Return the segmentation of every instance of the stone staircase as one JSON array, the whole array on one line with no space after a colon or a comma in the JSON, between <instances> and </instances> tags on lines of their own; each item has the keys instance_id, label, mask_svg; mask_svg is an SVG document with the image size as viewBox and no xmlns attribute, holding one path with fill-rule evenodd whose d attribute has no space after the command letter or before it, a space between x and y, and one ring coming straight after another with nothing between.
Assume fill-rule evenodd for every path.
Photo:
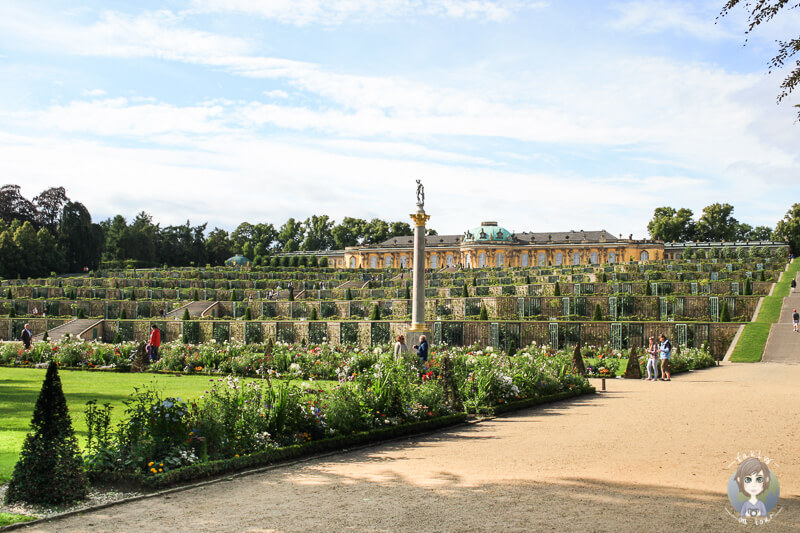
<instances>
[{"instance_id":1,"label":"stone staircase","mask_svg":"<svg viewBox=\"0 0 800 533\"><path fill-rule=\"evenodd\" d=\"M771 326L769 335L762 360L766 362L800 363L800 333L793 332L792 321L793 308L800 310L800 287L784 299L779 321Z\"/></svg>"},{"instance_id":2,"label":"stone staircase","mask_svg":"<svg viewBox=\"0 0 800 533\"><path fill-rule=\"evenodd\" d=\"M195 301L197 302L192 302L167 313L165 318L174 318L181 319L184 314L184 310L188 309L190 318L199 318L205 310L217 303L218 302L202 301Z\"/></svg>"},{"instance_id":3,"label":"stone staircase","mask_svg":"<svg viewBox=\"0 0 800 533\"><path fill-rule=\"evenodd\" d=\"M102 323L104 320L92 319L75 319L52 329L47 332L49 341L60 342L68 333L71 338L76 338L81 334L90 329ZM33 336L34 342L43 341L44 333Z\"/></svg>"}]
</instances>

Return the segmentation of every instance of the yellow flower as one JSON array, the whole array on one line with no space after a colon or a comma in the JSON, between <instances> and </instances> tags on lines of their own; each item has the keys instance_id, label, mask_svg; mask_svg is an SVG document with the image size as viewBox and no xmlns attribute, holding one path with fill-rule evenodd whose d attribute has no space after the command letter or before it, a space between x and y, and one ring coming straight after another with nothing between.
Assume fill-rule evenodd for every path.
<instances>
[{"instance_id":1,"label":"yellow flower","mask_svg":"<svg viewBox=\"0 0 800 533\"><path fill-rule=\"evenodd\" d=\"M150 462L149 464L148 462L148 467L152 467L154 464L154 462Z\"/></svg>"},{"instance_id":2,"label":"yellow flower","mask_svg":"<svg viewBox=\"0 0 800 533\"><path fill-rule=\"evenodd\" d=\"M163 470L161 469L159 469L158 472L163 472Z\"/></svg>"},{"instance_id":3,"label":"yellow flower","mask_svg":"<svg viewBox=\"0 0 800 533\"><path fill-rule=\"evenodd\" d=\"M156 469L154 468L152 468L150 469L152 473L156 473Z\"/></svg>"},{"instance_id":4,"label":"yellow flower","mask_svg":"<svg viewBox=\"0 0 800 533\"><path fill-rule=\"evenodd\" d=\"M239 456L239 454L237 454L234 456L238 458Z\"/></svg>"}]
</instances>

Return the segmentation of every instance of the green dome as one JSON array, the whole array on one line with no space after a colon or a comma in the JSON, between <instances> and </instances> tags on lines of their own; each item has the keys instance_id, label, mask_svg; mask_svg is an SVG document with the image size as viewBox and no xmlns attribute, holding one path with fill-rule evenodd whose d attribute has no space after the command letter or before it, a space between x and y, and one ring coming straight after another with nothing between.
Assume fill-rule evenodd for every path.
<instances>
[{"instance_id":1,"label":"green dome","mask_svg":"<svg viewBox=\"0 0 800 533\"><path fill-rule=\"evenodd\" d=\"M464 242L487 242L491 241L502 242L513 242L512 233L505 228L498 226L496 222L482 222L480 226L465 233Z\"/></svg>"},{"instance_id":2,"label":"green dome","mask_svg":"<svg viewBox=\"0 0 800 533\"><path fill-rule=\"evenodd\" d=\"M226 266L250 266L250 260L242 255L236 255L226 260L225 263Z\"/></svg>"}]
</instances>

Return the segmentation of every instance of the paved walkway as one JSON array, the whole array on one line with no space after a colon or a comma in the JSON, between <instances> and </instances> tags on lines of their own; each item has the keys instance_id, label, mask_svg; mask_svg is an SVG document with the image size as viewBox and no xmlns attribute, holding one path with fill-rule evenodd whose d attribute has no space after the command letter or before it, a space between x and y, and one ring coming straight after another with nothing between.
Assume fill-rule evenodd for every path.
<instances>
[{"instance_id":1,"label":"paved walkway","mask_svg":"<svg viewBox=\"0 0 800 533\"><path fill-rule=\"evenodd\" d=\"M185 310L188 310L191 318L198 318L208 308L217 302L204 300L189 303L166 314L166 318L182 318Z\"/></svg>"},{"instance_id":2,"label":"paved walkway","mask_svg":"<svg viewBox=\"0 0 800 533\"><path fill-rule=\"evenodd\" d=\"M95 325L104 322L93 317L93 319L76 319L51 329L48 332L48 339L53 342L59 342L68 334L73 338ZM33 341L36 342L42 341L44 333L42 333L34 336ZM100 328L99 335L102 336L102 328Z\"/></svg>"},{"instance_id":3,"label":"paved walkway","mask_svg":"<svg viewBox=\"0 0 800 533\"><path fill-rule=\"evenodd\" d=\"M793 309L800 309L800 287L788 295L784 300L779 321L771 326L769 337L765 349L763 360L771 362L800 363L800 333L794 333L792 326L792 317Z\"/></svg>"},{"instance_id":4,"label":"paved walkway","mask_svg":"<svg viewBox=\"0 0 800 533\"><path fill-rule=\"evenodd\" d=\"M740 525L726 513L726 483L735 470L737 452L758 450L774 459L773 468L781 484L780 514L762 530L800 532L800 461L796 460L800 433L800 403L798 399L800 364L733 364L676 376L670 383L635 380L609 380L607 392L531 409L498 419L279 468L259 474L119 506L25 529L29 532L52 531L322 532L533 531L701 531L705 533L753 530Z\"/></svg>"}]
</instances>

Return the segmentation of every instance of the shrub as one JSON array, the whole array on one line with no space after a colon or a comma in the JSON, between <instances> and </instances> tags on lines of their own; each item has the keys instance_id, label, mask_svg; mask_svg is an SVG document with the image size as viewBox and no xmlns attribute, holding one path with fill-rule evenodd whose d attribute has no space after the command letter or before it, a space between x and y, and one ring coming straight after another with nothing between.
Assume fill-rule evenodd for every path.
<instances>
[{"instance_id":1,"label":"shrub","mask_svg":"<svg viewBox=\"0 0 800 533\"><path fill-rule=\"evenodd\" d=\"M183 321L187 321L191 319L190 312L189 314L188 308L185 308L183 314L182 319Z\"/></svg>"},{"instance_id":2,"label":"shrub","mask_svg":"<svg viewBox=\"0 0 800 533\"><path fill-rule=\"evenodd\" d=\"M127 314L125 309L123 308L120 313L119 318L119 319L124 320L128 319L127 318Z\"/></svg>"},{"instance_id":3,"label":"shrub","mask_svg":"<svg viewBox=\"0 0 800 533\"><path fill-rule=\"evenodd\" d=\"M16 313L13 305L12 305L9 310L8 317L10 318L14 318L16 317Z\"/></svg>"},{"instance_id":4,"label":"shrub","mask_svg":"<svg viewBox=\"0 0 800 533\"><path fill-rule=\"evenodd\" d=\"M42 340L43 342L47 342L49 339L48 331L46 330L45 329Z\"/></svg>"},{"instance_id":5,"label":"shrub","mask_svg":"<svg viewBox=\"0 0 800 533\"><path fill-rule=\"evenodd\" d=\"M727 301L723 302L722 311L721 309L720 317L720 321L723 322L729 322L731 321L731 317L728 306Z\"/></svg>"},{"instance_id":6,"label":"shrub","mask_svg":"<svg viewBox=\"0 0 800 533\"><path fill-rule=\"evenodd\" d=\"M380 320L381 316L379 307L377 303L376 302L373 306L370 317L370 320L377 321L375 320Z\"/></svg>"},{"instance_id":7,"label":"shrub","mask_svg":"<svg viewBox=\"0 0 800 533\"><path fill-rule=\"evenodd\" d=\"M294 301L294 288L290 286L288 289L288 300L290 301Z\"/></svg>"},{"instance_id":8,"label":"shrub","mask_svg":"<svg viewBox=\"0 0 800 533\"><path fill-rule=\"evenodd\" d=\"M295 256L297 255L291 257L291 259L290 266L294 267L298 267L299 265L299 256Z\"/></svg>"},{"instance_id":9,"label":"shrub","mask_svg":"<svg viewBox=\"0 0 800 533\"><path fill-rule=\"evenodd\" d=\"M237 301L238 299L238 295L236 289L232 289L230 296L232 302L233 301Z\"/></svg>"},{"instance_id":10,"label":"shrub","mask_svg":"<svg viewBox=\"0 0 800 533\"><path fill-rule=\"evenodd\" d=\"M85 319L86 317L85 310L84 312L83 308L79 308L76 315L78 319Z\"/></svg>"},{"instance_id":11,"label":"shrub","mask_svg":"<svg viewBox=\"0 0 800 533\"><path fill-rule=\"evenodd\" d=\"M753 287L752 282L750 278L746 278L743 291L744 295L752 295L753 293Z\"/></svg>"},{"instance_id":12,"label":"shrub","mask_svg":"<svg viewBox=\"0 0 800 533\"><path fill-rule=\"evenodd\" d=\"M599 303L595 305L594 311L592 319L594 321L602 321L603 319L601 307Z\"/></svg>"},{"instance_id":13,"label":"shrub","mask_svg":"<svg viewBox=\"0 0 800 533\"><path fill-rule=\"evenodd\" d=\"M118 331L117 331L114 336L113 340L113 344L121 344L122 342L122 337L120 332Z\"/></svg>"},{"instance_id":14,"label":"shrub","mask_svg":"<svg viewBox=\"0 0 800 533\"><path fill-rule=\"evenodd\" d=\"M319 320L318 315L318 313L316 307L312 307L310 314L309 320L314 321L315 321Z\"/></svg>"},{"instance_id":15,"label":"shrub","mask_svg":"<svg viewBox=\"0 0 800 533\"><path fill-rule=\"evenodd\" d=\"M15 466L5 497L6 503L21 501L36 504L46 504L57 505L83 499L88 494L88 481L84 472L81 455L71 422L56 363L50 362L35 408L31 424L32 433L27 434L19 460Z\"/></svg>"},{"instance_id":16,"label":"shrub","mask_svg":"<svg viewBox=\"0 0 800 533\"><path fill-rule=\"evenodd\" d=\"M279 258L276 256L272 256L269 261L269 266L272 267L278 267L280 262Z\"/></svg>"},{"instance_id":17,"label":"shrub","mask_svg":"<svg viewBox=\"0 0 800 533\"><path fill-rule=\"evenodd\" d=\"M6 294L6 298L10 300L14 298L13 297L12 292L10 288L8 288Z\"/></svg>"},{"instance_id":18,"label":"shrub","mask_svg":"<svg viewBox=\"0 0 800 533\"><path fill-rule=\"evenodd\" d=\"M251 308L249 307L247 307L245 311L244 319L245 321L249 321L252 320L252 315Z\"/></svg>"},{"instance_id":19,"label":"shrub","mask_svg":"<svg viewBox=\"0 0 800 533\"><path fill-rule=\"evenodd\" d=\"M407 285L405 288L404 299L411 299L411 292L409 287Z\"/></svg>"},{"instance_id":20,"label":"shrub","mask_svg":"<svg viewBox=\"0 0 800 533\"><path fill-rule=\"evenodd\" d=\"M350 288L347 288L345 294L345 300L349 300L348 301L353 299L352 297L352 293Z\"/></svg>"},{"instance_id":21,"label":"shrub","mask_svg":"<svg viewBox=\"0 0 800 533\"><path fill-rule=\"evenodd\" d=\"M560 285L558 281L556 281L554 287L554 296L561 296L561 292Z\"/></svg>"},{"instance_id":22,"label":"shrub","mask_svg":"<svg viewBox=\"0 0 800 533\"><path fill-rule=\"evenodd\" d=\"M462 287L462 292L461 296L465 298L466 298L469 296L468 289L466 282L465 282Z\"/></svg>"},{"instance_id":23,"label":"shrub","mask_svg":"<svg viewBox=\"0 0 800 533\"><path fill-rule=\"evenodd\" d=\"M319 261L319 266L324 268L328 266L328 258L326 257L322 257Z\"/></svg>"},{"instance_id":24,"label":"shrub","mask_svg":"<svg viewBox=\"0 0 800 533\"><path fill-rule=\"evenodd\" d=\"M489 320L488 319L488 312L486 307L485 304L482 304L478 320L485 321Z\"/></svg>"}]
</instances>

